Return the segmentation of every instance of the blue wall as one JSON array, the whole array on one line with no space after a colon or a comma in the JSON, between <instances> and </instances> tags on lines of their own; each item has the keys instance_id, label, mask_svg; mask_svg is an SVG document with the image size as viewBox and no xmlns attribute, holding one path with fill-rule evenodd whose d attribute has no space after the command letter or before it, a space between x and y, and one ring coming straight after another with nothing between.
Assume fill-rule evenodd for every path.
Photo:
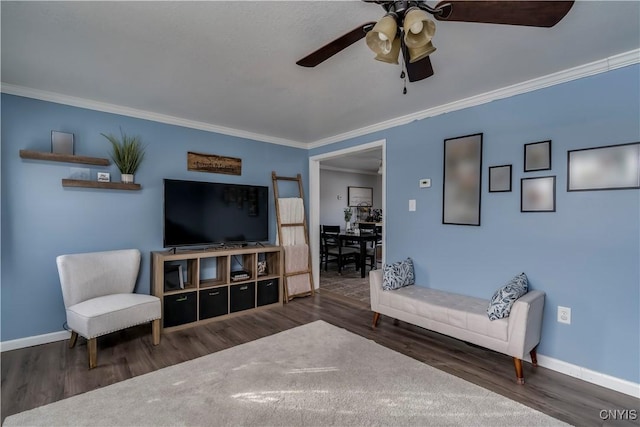
<instances>
[{"instance_id":1,"label":"blue wall","mask_svg":"<svg viewBox=\"0 0 640 427\"><path fill-rule=\"evenodd\" d=\"M387 233L387 260L414 257L418 282L423 285L486 298L513 275L525 270L532 288L544 290L547 296L540 354L634 382L640 382L640 191L636 190L566 192L566 152L572 149L640 141L640 69L637 65L417 122L307 151L2 94L2 162L1 299L2 341L59 331L65 318L54 257L63 253L136 247L144 253L138 291L149 291L149 251L162 249L162 178L172 178L270 185L270 171L291 175L301 172L307 183L307 156L387 138L387 205L385 210ZM76 153L106 158L109 146L99 132L119 133L119 127L149 143L147 157L136 176L143 189L137 192L61 188L60 179L68 177L70 164L19 159L19 149L49 150L50 129L76 133ZM481 227L441 225L443 139L484 132ZM520 177L557 176L556 213L520 213ZM239 177L186 171L186 151L195 151L243 158L243 175ZM523 144L552 139L552 170L523 174ZM513 164L513 192L488 194L488 166ZM572 325L556 323L557 305L572 307ZM92 169L92 173L108 171L116 181L119 174L114 166ZM419 178L432 178L432 188L418 189ZM417 212L408 212L408 199L417 199ZM271 240L275 235L274 212L271 202Z\"/></svg>"},{"instance_id":2,"label":"blue wall","mask_svg":"<svg viewBox=\"0 0 640 427\"><path fill-rule=\"evenodd\" d=\"M547 292L540 354L637 383L640 379L640 190L566 192L567 150L640 141L640 67L636 65L603 74L431 118L312 150L311 156L385 138L387 142L387 205L385 211L388 262L410 256L414 259L418 284L489 299L494 290L522 270L528 275L531 287ZM479 132L484 133L481 214L481 227L442 225L443 139ZM520 213L520 178L556 175L556 213ZM552 139L552 171L523 173L523 144ZM488 166L513 164L513 191L509 193L488 193ZM572 325L556 323L557 305L572 307ZM418 189L419 178L432 178L432 188ZM417 199L417 212L408 212L408 199Z\"/></svg>"},{"instance_id":3,"label":"blue wall","mask_svg":"<svg viewBox=\"0 0 640 427\"><path fill-rule=\"evenodd\" d=\"M308 181L307 150L293 148L72 107L3 94L1 99L2 115L1 171L2 175L1 341L61 331L65 316L55 261L57 254L116 249L131 247L140 249L144 256L136 291L149 293L150 251L162 249L162 178L168 178L264 185L270 187L270 240L275 241L275 217L271 179L271 170L286 176L301 173L306 185ZM70 167L90 167L93 180L98 171L110 172L112 181L119 181L119 173L115 165L100 167L20 159L19 149L50 151L50 130L66 131L75 133L76 154L108 158L109 144L99 133L111 133L119 135L120 127L128 134L141 136L143 142L148 144L146 157L136 175L136 181L142 185L142 191L128 191L62 188L60 179L69 177ZM235 176L187 171L186 162L187 150L242 158L242 176Z\"/></svg>"}]
</instances>

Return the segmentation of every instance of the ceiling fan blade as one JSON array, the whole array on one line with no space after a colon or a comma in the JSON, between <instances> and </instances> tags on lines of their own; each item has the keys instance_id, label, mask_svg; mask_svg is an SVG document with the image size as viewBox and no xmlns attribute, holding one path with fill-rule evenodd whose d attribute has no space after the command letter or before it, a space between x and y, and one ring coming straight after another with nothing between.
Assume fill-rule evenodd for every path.
<instances>
[{"instance_id":1,"label":"ceiling fan blade","mask_svg":"<svg viewBox=\"0 0 640 427\"><path fill-rule=\"evenodd\" d=\"M377 23L373 21L360 26L336 39L296 62L297 65L308 67L314 67L361 39L365 37L366 33Z\"/></svg>"},{"instance_id":2,"label":"ceiling fan blade","mask_svg":"<svg viewBox=\"0 0 640 427\"><path fill-rule=\"evenodd\" d=\"M573 5L574 1L453 1L442 1L436 5L435 9L443 8L442 15L434 14L435 18L442 21L453 21L500 24L542 27L552 27L565 17Z\"/></svg>"}]
</instances>

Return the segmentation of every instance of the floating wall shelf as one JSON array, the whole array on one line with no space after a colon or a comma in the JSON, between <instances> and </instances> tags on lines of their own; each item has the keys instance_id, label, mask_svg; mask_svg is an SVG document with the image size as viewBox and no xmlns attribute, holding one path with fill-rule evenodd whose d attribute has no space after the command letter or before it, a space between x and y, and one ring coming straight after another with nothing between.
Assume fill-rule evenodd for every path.
<instances>
[{"instance_id":1,"label":"floating wall shelf","mask_svg":"<svg viewBox=\"0 0 640 427\"><path fill-rule=\"evenodd\" d=\"M141 189L141 185L134 183L108 182L104 182L85 180L66 179L62 179L62 187L80 187L89 188L106 189L129 190L135 191Z\"/></svg>"},{"instance_id":2,"label":"floating wall shelf","mask_svg":"<svg viewBox=\"0 0 640 427\"><path fill-rule=\"evenodd\" d=\"M28 150L20 150L20 157L25 159L44 160L62 162L104 166L108 166L110 163L109 159L85 156L74 155L43 152Z\"/></svg>"}]
</instances>

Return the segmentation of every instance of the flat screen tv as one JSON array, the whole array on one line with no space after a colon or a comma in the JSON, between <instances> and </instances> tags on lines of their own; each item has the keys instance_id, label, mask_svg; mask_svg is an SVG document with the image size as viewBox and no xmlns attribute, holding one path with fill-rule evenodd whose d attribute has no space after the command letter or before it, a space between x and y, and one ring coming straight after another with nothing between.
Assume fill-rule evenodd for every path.
<instances>
[{"instance_id":1,"label":"flat screen tv","mask_svg":"<svg viewBox=\"0 0 640 427\"><path fill-rule=\"evenodd\" d=\"M197 245L202 246L226 243L268 242L269 226L268 203L268 187L208 182L164 179L164 247L173 247Z\"/></svg>"}]
</instances>

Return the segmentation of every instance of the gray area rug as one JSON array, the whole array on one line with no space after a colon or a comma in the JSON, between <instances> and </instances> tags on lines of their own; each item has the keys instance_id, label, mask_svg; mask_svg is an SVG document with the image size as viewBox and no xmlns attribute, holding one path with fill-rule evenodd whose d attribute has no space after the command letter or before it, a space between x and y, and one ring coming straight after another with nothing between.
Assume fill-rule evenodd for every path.
<instances>
[{"instance_id":1,"label":"gray area rug","mask_svg":"<svg viewBox=\"0 0 640 427\"><path fill-rule=\"evenodd\" d=\"M381 346L374 342L322 321L309 324L76 396L6 418L4 426L156 426L167 425L186 426L253 425L257 426L398 425L548 426L566 424L518 403Z\"/></svg>"}]
</instances>

